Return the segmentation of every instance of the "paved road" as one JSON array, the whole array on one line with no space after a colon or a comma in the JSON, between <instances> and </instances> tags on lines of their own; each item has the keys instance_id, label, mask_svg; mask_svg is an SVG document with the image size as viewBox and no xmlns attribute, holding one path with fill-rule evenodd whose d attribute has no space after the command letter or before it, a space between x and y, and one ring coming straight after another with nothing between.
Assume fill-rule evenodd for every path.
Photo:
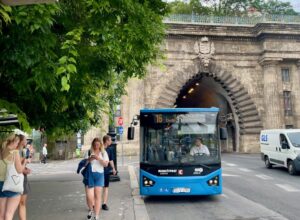
<instances>
[{"instance_id":1,"label":"paved road","mask_svg":"<svg viewBox=\"0 0 300 220\"><path fill-rule=\"evenodd\" d=\"M299 207L300 201L300 175L294 176L289 175L286 169L278 167L274 167L273 169L266 169L262 160L261 160L259 155L236 155L228 154L223 156L224 163L224 174L233 174L237 176L231 176L229 175L224 177L224 186L229 189L233 190L240 195L258 204L260 204L269 209L277 212L289 219L294 220L300 220L300 211Z\"/></svg>"},{"instance_id":2,"label":"paved road","mask_svg":"<svg viewBox=\"0 0 300 220\"><path fill-rule=\"evenodd\" d=\"M290 176L285 169L277 168L270 170L266 169L258 154L257 155L223 154L223 175L224 179L223 188L224 194L220 196L176 197L146 197L144 200L151 220L161 219L186 220L192 219L213 220L251 220L282 220L286 219L295 220L300 220L300 211L299 207L300 201L300 176Z\"/></svg>"},{"instance_id":3,"label":"paved road","mask_svg":"<svg viewBox=\"0 0 300 220\"><path fill-rule=\"evenodd\" d=\"M259 155L231 154L224 154L222 158L223 164L223 173L224 181L223 188L224 194L219 196L177 197L148 197L144 198L146 209L151 220L161 219L184 220L194 219L211 220L299 220L300 212L299 206L300 202L300 176L290 176L285 169L280 168L276 168L269 170L264 167L264 163L260 160ZM80 175L74 174L79 160L71 161L53 161L48 164L30 164L33 174L29 177L32 189L28 202L29 206L28 220L38 220L59 219L57 220L73 219L77 220L84 219L87 211L85 203L85 197ZM132 165L137 168L138 166L138 157L129 157L124 159L124 166L119 166L121 182L117 182L111 183L111 194L109 205L112 209L108 212L103 212L102 219L107 219L112 220L116 219L135 220L139 220L142 218L137 218L135 204L138 200L133 199L130 187L130 177L128 172L127 165Z\"/></svg>"}]
</instances>

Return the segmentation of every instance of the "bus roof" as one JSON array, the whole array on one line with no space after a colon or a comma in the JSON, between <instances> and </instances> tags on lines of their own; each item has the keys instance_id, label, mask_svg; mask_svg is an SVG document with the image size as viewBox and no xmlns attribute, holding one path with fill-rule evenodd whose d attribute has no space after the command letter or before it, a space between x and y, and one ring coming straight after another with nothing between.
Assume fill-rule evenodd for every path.
<instances>
[{"instance_id":1,"label":"bus roof","mask_svg":"<svg viewBox=\"0 0 300 220\"><path fill-rule=\"evenodd\" d=\"M219 112L219 108L213 107L211 108L170 108L152 109L141 109L140 112L143 113L173 113L190 112Z\"/></svg>"}]
</instances>

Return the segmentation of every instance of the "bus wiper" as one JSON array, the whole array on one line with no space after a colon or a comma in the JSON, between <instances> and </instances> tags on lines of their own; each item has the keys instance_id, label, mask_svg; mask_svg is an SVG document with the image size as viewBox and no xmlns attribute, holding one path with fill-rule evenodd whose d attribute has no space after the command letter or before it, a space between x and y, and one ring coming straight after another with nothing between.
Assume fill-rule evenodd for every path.
<instances>
[{"instance_id":1,"label":"bus wiper","mask_svg":"<svg viewBox=\"0 0 300 220\"><path fill-rule=\"evenodd\" d=\"M208 169L210 169L212 168L204 164L196 164L202 166Z\"/></svg>"},{"instance_id":2,"label":"bus wiper","mask_svg":"<svg viewBox=\"0 0 300 220\"><path fill-rule=\"evenodd\" d=\"M184 165L188 165L199 166L197 165L204 167L208 169L211 169L211 167L209 167L209 166L204 164L198 163L194 164L196 163L183 163Z\"/></svg>"}]
</instances>

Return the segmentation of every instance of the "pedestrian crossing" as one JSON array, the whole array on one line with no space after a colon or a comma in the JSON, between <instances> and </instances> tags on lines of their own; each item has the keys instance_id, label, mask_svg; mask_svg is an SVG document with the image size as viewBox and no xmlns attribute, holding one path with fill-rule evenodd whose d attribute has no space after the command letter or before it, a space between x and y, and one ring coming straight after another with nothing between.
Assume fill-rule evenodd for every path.
<instances>
[{"instance_id":1,"label":"pedestrian crossing","mask_svg":"<svg viewBox=\"0 0 300 220\"><path fill-rule=\"evenodd\" d=\"M300 192L300 189L295 188L292 186L288 184L274 184L277 186L285 190L285 191L292 192Z\"/></svg>"},{"instance_id":2,"label":"pedestrian crossing","mask_svg":"<svg viewBox=\"0 0 300 220\"><path fill-rule=\"evenodd\" d=\"M50 162L45 164L41 163L31 163L26 166L31 169L32 173L28 176L42 176L57 175L72 174L76 174L77 170L77 166L81 159L74 159L76 160L56 161L48 161ZM127 171L127 166L130 164L139 164L136 162L129 162L131 163L126 163L125 162L123 166L118 165L118 171L120 172Z\"/></svg>"},{"instance_id":3,"label":"pedestrian crossing","mask_svg":"<svg viewBox=\"0 0 300 220\"><path fill-rule=\"evenodd\" d=\"M75 174L76 172L77 167L73 166L76 164L78 164L76 160L75 164L74 161L70 162L71 161L56 161L52 162L53 161L50 162L45 164L41 163L31 163L26 166L32 170L32 174L31 172L30 176L41 176L45 175L64 174Z\"/></svg>"},{"instance_id":4,"label":"pedestrian crossing","mask_svg":"<svg viewBox=\"0 0 300 220\"><path fill-rule=\"evenodd\" d=\"M226 178L226 177L243 178L248 178L250 174L250 176L255 177L261 180L265 181L269 181L271 182L269 183L274 185L281 190L288 192L299 193L300 191L300 187L298 186L294 186L290 184L285 184L277 182L279 181L283 181L272 177L272 176L264 174L254 174L258 172L257 171L249 169L250 168L241 168L243 167L238 168L238 165L233 163L229 163L225 161L222 161L222 165L223 171L222 176ZM297 176L294 177L297 178Z\"/></svg>"},{"instance_id":5,"label":"pedestrian crossing","mask_svg":"<svg viewBox=\"0 0 300 220\"><path fill-rule=\"evenodd\" d=\"M296 185L283 183L284 180L279 180L275 178L270 175L268 175L261 173L257 173L257 170L241 167L237 164L230 162L222 161L222 166L223 172L222 176L225 178L255 178L262 181L271 181L269 183L286 192L300 193L300 186ZM51 161L46 164L36 163L32 163L27 165L32 171L31 176L40 176L59 175L76 174L77 169L77 165L81 159L75 159L77 160L65 161ZM127 170L127 165L133 165L137 166L138 162L127 162L122 166L118 166L118 170L121 172ZM296 175L295 178L299 178Z\"/></svg>"},{"instance_id":6,"label":"pedestrian crossing","mask_svg":"<svg viewBox=\"0 0 300 220\"><path fill-rule=\"evenodd\" d=\"M254 175L257 177L264 180L272 180L273 178L269 176L262 174L258 174L260 175Z\"/></svg>"}]
</instances>

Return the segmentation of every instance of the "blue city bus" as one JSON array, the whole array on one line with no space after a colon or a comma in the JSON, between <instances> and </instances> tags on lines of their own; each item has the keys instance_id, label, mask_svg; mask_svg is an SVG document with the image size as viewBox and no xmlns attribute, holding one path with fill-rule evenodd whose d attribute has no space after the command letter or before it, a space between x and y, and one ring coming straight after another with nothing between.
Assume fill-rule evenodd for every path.
<instances>
[{"instance_id":1,"label":"blue city bus","mask_svg":"<svg viewBox=\"0 0 300 220\"><path fill-rule=\"evenodd\" d=\"M221 160L220 139L225 140L227 137L226 129L219 127L218 118L219 108L171 108L169 109L141 109L140 114L140 194L145 196L178 195L214 195L222 193L222 177ZM206 152L192 153L195 143L201 139L203 145L207 146L209 153Z\"/></svg>"}]
</instances>

